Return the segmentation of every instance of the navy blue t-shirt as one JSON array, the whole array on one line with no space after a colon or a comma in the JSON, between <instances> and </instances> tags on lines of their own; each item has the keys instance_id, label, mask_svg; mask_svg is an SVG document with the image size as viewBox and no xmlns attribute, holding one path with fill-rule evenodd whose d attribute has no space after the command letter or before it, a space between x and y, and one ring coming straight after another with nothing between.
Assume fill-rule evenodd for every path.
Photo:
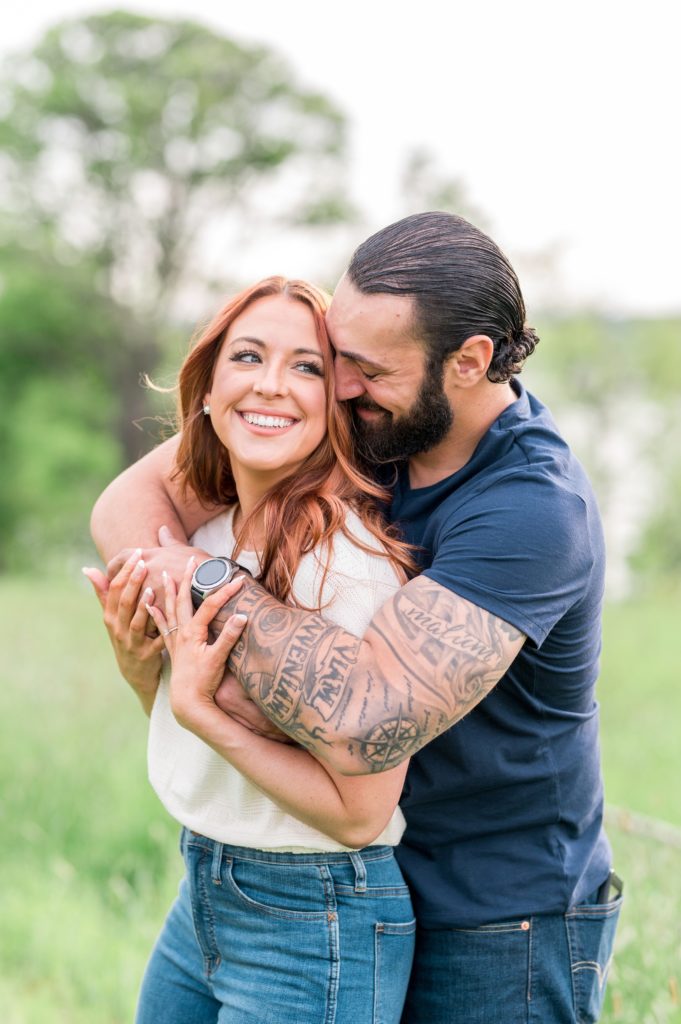
<instances>
[{"instance_id":1,"label":"navy blue t-shirt","mask_svg":"<svg viewBox=\"0 0 681 1024\"><path fill-rule=\"evenodd\" d=\"M470 926L523 917L533 913L562 912L583 901L604 881L610 866L610 850L602 828L603 797L598 740L598 708L594 694L600 651L600 623L604 570L604 543L597 506L589 483L544 406L515 382L518 400L505 409L479 443L470 461L455 474L429 487L410 489L406 467L396 482L390 514L408 541L422 546L421 561L425 576L521 630L528 638L512 665L489 695L463 719L412 757L401 802L408 825L397 857L412 890L419 923L427 927Z\"/></svg>"}]
</instances>

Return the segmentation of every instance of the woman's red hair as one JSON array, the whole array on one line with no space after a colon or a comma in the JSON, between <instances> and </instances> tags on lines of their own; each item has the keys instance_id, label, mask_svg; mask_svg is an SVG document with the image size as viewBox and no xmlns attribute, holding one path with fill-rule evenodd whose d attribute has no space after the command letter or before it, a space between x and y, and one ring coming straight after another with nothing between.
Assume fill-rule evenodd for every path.
<instances>
[{"instance_id":1,"label":"woman's red hair","mask_svg":"<svg viewBox=\"0 0 681 1024\"><path fill-rule=\"evenodd\" d=\"M366 547L345 528L348 506L354 510L368 530L379 540L387 556L403 577L415 570L407 545L398 540L394 529L383 522L378 503L387 501L387 493L361 471L355 461L349 410L335 398L332 348L326 331L325 316L330 297L306 282L275 276L264 280L236 295L225 305L199 337L180 369L178 385L181 438L176 458L178 474L184 488L191 488L204 505L230 505L238 499L228 453L214 432L209 418L203 415L204 396L210 391L215 364L228 327L249 305L266 296L281 295L306 305L312 314L323 358L327 432L324 439L295 473L281 481L261 499L242 525L234 554L238 555L242 538L248 537L251 521L263 513L266 544L260 553L262 585L281 601L292 597L292 584L301 556L321 545L331 546L334 533L340 529L362 547Z\"/></svg>"}]
</instances>

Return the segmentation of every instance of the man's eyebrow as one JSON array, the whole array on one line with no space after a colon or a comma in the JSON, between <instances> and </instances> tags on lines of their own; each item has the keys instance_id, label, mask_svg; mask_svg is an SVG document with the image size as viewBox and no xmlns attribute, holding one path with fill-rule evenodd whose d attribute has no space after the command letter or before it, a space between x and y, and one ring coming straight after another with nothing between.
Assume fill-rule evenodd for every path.
<instances>
[{"instance_id":1,"label":"man's eyebrow","mask_svg":"<svg viewBox=\"0 0 681 1024\"><path fill-rule=\"evenodd\" d=\"M361 363L377 370L383 370L386 368L383 365L372 360L361 354L346 350L337 349L337 354L347 359Z\"/></svg>"},{"instance_id":2,"label":"man's eyebrow","mask_svg":"<svg viewBox=\"0 0 681 1024\"><path fill-rule=\"evenodd\" d=\"M241 343L246 342L255 345L264 349L268 346L263 340L253 336L239 336L231 340L229 344ZM297 355L302 354L307 354L316 356L320 359L323 359L322 351L299 347L293 350L293 354Z\"/></svg>"}]
</instances>

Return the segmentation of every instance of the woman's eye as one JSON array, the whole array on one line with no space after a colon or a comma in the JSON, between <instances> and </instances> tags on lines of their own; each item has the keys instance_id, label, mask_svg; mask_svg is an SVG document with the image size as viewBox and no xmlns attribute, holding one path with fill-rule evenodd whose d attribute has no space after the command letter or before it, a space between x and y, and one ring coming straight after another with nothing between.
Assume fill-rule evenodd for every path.
<instances>
[{"instance_id":1,"label":"woman's eye","mask_svg":"<svg viewBox=\"0 0 681 1024\"><path fill-rule=\"evenodd\" d=\"M250 363L260 362L260 357L257 352L250 350L244 350L230 354L230 361Z\"/></svg>"},{"instance_id":2,"label":"woman's eye","mask_svg":"<svg viewBox=\"0 0 681 1024\"><path fill-rule=\"evenodd\" d=\"M321 377L324 373L323 369L319 364L312 362L302 362L296 364L296 368L304 372Z\"/></svg>"}]
</instances>

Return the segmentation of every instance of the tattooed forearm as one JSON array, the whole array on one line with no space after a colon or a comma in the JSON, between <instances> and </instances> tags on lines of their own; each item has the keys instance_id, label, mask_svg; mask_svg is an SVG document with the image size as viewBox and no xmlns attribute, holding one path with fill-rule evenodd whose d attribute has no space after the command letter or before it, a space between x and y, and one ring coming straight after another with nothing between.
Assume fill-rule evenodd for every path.
<instances>
[{"instance_id":1,"label":"tattooed forearm","mask_svg":"<svg viewBox=\"0 0 681 1024\"><path fill-rule=\"evenodd\" d=\"M233 651L228 664L252 698L275 723L304 746L328 760L343 773L365 773L392 768L460 719L492 690L522 646L524 635L506 623L422 576L406 585L376 614L363 641L325 622L322 617L280 605L255 583L249 582L224 610L223 618L237 610L248 615L248 626Z\"/></svg>"}]
</instances>

